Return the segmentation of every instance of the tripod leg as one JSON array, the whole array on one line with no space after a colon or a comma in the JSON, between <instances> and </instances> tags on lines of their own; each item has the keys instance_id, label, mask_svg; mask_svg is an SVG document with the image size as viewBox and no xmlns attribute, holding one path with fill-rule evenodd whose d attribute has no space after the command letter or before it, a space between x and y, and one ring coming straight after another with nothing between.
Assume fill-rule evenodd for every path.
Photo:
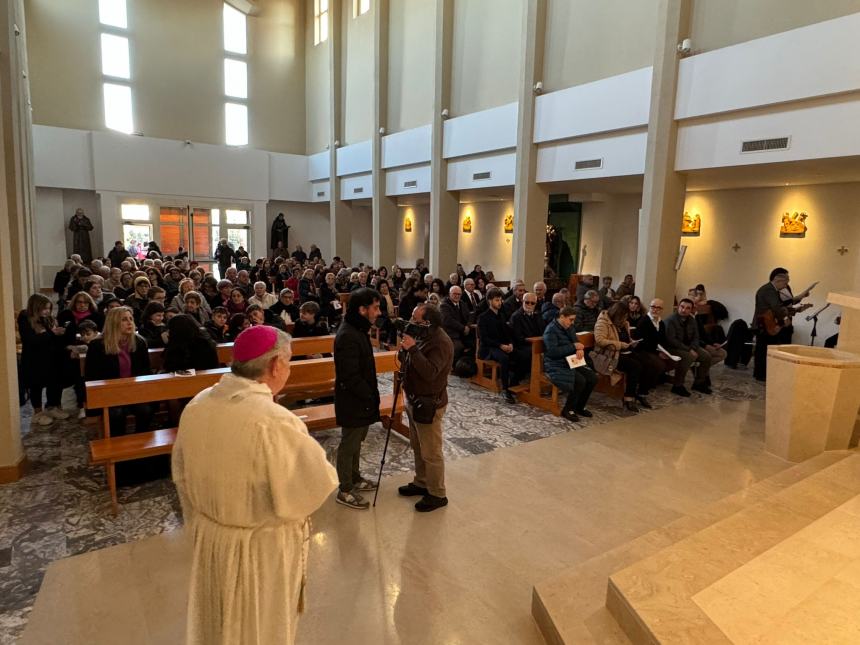
<instances>
[{"instance_id":1,"label":"tripod leg","mask_svg":"<svg viewBox=\"0 0 860 645\"><path fill-rule=\"evenodd\" d=\"M394 381L392 410L387 425L386 437L379 470L376 489L374 492L373 507L376 506L381 480L388 448L398 400L401 392L401 380L398 374L395 374Z\"/></svg>"}]
</instances>

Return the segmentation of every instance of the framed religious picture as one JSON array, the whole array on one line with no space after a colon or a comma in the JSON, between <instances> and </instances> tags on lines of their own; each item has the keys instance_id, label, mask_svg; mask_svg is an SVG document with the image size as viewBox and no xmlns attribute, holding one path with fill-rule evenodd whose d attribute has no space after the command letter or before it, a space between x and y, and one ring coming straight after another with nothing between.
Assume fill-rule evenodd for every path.
<instances>
[{"instance_id":1,"label":"framed religious picture","mask_svg":"<svg viewBox=\"0 0 860 645\"><path fill-rule=\"evenodd\" d=\"M471 217L472 216L468 215L464 217L462 225L462 231L465 233L472 233L472 222Z\"/></svg>"},{"instance_id":2,"label":"framed religious picture","mask_svg":"<svg viewBox=\"0 0 860 645\"><path fill-rule=\"evenodd\" d=\"M412 221L412 217L410 215L406 215L404 219L404 231L408 233L412 232L413 225Z\"/></svg>"},{"instance_id":3,"label":"framed religious picture","mask_svg":"<svg viewBox=\"0 0 860 645\"><path fill-rule=\"evenodd\" d=\"M683 236L699 236L701 232L701 216L697 213L690 214L689 212L685 211L683 215L681 231Z\"/></svg>"},{"instance_id":4,"label":"framed religious picture","mask_svg":"<svg viewBox=\"0 0 860 645\"><path fill-rule=\"evenodd\" d=\"M514 218L513 213L508 213L504 219L504 234L512 234L514 226Z\"/></svg>"},{"instance_id":5,"label":"framed religious picture","mask_svg":"<svg viewBox=\"0 0 860 645\"><path fill-rule=\"evenodd\" d=\"M795 212L792 214L785 212L782 217L782 221L780 229L780 237L805 237L807 227L805 223L808 216L806 212Z\"/></svg>"}]
</instances>

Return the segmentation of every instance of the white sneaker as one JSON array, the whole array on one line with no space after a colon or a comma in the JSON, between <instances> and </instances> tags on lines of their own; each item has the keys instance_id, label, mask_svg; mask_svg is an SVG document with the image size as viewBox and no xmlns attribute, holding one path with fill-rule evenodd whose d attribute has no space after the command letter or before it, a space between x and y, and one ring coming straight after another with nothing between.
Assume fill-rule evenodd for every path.
<instances>
[{"instance_id":1,"label":"white sneaker","mask_svg":"<svg viewBox=\"0 0 860 645\"><path fill-rule=\"evenodd\" d=\"M48 426L52 424L54 420L52 416L49 415L45 412L41 412L36 414L32 417L32 423L41 426Z\"/></svg>"},{"instance_id":2,"label":"white sneaker","mask_svg":"<svg viewBox=\"0 0 860 645\"><path fill-rule=\"evenodd\" d=\"M54 407L45 409L45 414L46 414L55 419L64 420L69 418L70 414L58 407Z\"/></svg>"}]
</instances>

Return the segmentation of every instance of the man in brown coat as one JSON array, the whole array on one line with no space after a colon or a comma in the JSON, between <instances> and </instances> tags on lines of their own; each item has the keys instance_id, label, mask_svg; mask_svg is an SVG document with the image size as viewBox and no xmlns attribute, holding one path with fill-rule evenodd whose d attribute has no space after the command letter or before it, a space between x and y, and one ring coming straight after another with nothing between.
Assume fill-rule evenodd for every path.
<instances>
[{"instance_id":1,"label":"man in brown coat","mask_svg":"<svg viewBox=\"0 0 860 645\"><path fill-rule=\"evenodd\" d=\"M406 353L407 367L403 385L407 398L406 408L410 429L410 442L413 448L415 464L415 477L413 482L399 488L400 495L407 497L421 495L422 499L414 505L418 512L429 512L448 504L444 479L444 461L442 447L442 421L448 403L447 390L447 380L453 361L453 343L442 328L442 317L438 308L425 302L415 308L411 321L428 328L420 341L408 335L403 336L401 347Z\"/></svg>"}]
</instances>

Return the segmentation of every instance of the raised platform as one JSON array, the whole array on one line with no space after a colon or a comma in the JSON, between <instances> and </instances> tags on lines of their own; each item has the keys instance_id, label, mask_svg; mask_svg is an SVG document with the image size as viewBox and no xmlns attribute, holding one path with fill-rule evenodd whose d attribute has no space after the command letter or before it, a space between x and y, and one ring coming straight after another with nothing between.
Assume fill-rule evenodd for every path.
<instances>
[{"instance_id":1,"label":"raised platform","mask_svg":"<svg viewBox=\"0 0 860 645\"><path fill-rule=\"evenodd\" d=\"M428 515L414 513L410 501L397 497L395 488L410 478L402 474L384 479L378 507L370 512L354 512L329 501L314 517L307 609L299 624L299 642L320 645L342 643L346 633L355 645L383 643L435 644L447 642L540 644L543 640L530 614L533 585L652 532L787 469L791 465L764 452L763 400L738 402L712 398L698 403L690 401L661 410L452 462L447 471L450 506ZM177 642L183 633L188 552L177 534L169 534L61 560L50 566L21 642L74 644Z\"/></svg>"},{"instance_id":2,"label":"raised platform","mask_svg":"<svg viewBox=\"0 0 860 645\"><path fill-rule=\"evenodd\" d=\"M606 607L607 581L611 575L661 551L692 535L774 495L852 455L849 451L823 453L815 458L782 471L709 505L705 505L674 521L595 557L535 585L532 609L533 615L547 642L553 645L596 643L628 643L629 639Z\"/></svg>"}]
</instances>

